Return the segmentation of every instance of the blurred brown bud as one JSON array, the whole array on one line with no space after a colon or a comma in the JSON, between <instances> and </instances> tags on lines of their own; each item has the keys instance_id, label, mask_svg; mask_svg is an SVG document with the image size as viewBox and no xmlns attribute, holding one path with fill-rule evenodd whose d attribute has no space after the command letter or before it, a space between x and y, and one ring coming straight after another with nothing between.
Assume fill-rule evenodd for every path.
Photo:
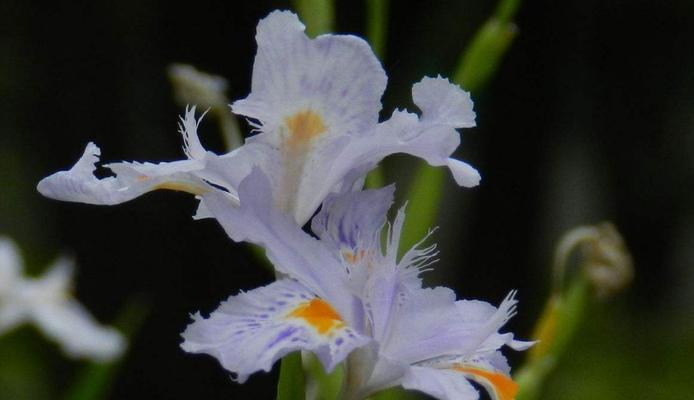
<instances>
[{"instance_id":1,"label":"blurred brown bud","mask_svg":"<svg viewBox=\"0 0 694 400\"><path fill-rule=\"evenodd\" d=\"M622 237L612 223L604 222L597 225L577 227L567 232L560 241L555 256L555 271L558 290L562 286L568 263L575 250L578 250L577 273L584 274L599 298L605 298L617 293L626 287L633 278L633 265L631 256Z\"/></svg>"},{"instance_id":2,"label":"blurred brown bud","mask_svg":"<svg viewBox=\"0 0 694 400\"><path fill-rule=\"evenodd\" d=\"M595 227L597 235L594 240L587 242L583 249L585 253L585 272L598 297L605 298L617 293L626 287L633 280L633 267L632 258L623 239L612 223L606 222L600 224Z\"/></svg>"},{"instance_id":3,"label":"blurred brown bud","mask_svg":"<svg viewBox=\"0 0 694 400\"><path fill-rule=\"evenodd\" d=\"M227 107L228 101L224 93L227 87L227 83L224 78L202 72L192 66L184 64L171 64L167 71L173 87L176 101L182 106L191 105L198 105L201 109L221 107Z\"/></svg>"},{"instance_id":4,"label":"blurred brown bud","mask_svg":"<svg viewBox=\"0 0 694 400\"><path fill-rule=\"evenodd\" d=\"M243 145L243 138L238 123L229 108L229 101L225 94L227 87L227 81L222 77L202 72L187 64L173 64L168 67L167 72L173 88L176 101L182 106L196 105L203 109L209 109L211 114L218 122L226 147L230 151Z\"/></svg>"}]
</instances>

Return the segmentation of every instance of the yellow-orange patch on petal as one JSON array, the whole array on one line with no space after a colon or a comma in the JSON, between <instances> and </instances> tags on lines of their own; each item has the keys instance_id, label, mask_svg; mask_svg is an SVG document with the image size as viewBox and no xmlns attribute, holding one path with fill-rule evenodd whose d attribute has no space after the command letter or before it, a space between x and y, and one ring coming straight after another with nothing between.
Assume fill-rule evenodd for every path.
<instances>
[{"instance_id":1,"label":"yellow-orange patch on petal","mask_svg":"<svg viewBox=\"0 0 694 400\"><path fill-rule=\"evenodd\" d=\"M452 369L464 373L474 380L481 384L489 387L493 393L495 400L513 400L518 391L518 385L509 377L502 373L494 372L479 368L466 366L459 366Z\"/></svg>"},{"instance_id":2,"label":"yellow-orange patch on petal","mask_svg":"<svg viewBox=\"0 0 694 400\"><path fill-rule=\"evenodd\" d=\"M300 111L285 119L285 123L289 133L287 140L287 144L292 147L300 147L311 142L314 139L324 133L327 129L320 115L312 110L308 109L306 110Z\"/></svg>"},{"instance_id":3,"label":"yellow-orange patch on petal","mask_svg":"<svg viewBox=\"0 0 694 400\"><path fill-rule=\"evenodd\" d=\"M343 257L343 259L349 263L350 264L355 264L362 260L363 258L367 253L365 250L359 250L355 253L351 250L342 250L341 253Z\"/></svg>"},{"instance_id":4,"label":"yellow-orange patch on petal","mask_svg":"<svg viewBox=\"0 0 694 400\"><path fill-rule=\"evenodd\" d=\"M183 182L176 182L172 181L170 182L165 182L155 185L153 189L163 189L177 191L181 191L189 193L196 195L201 195L207 192L209 190L201 186Z\"/></svg>"},{"instance_id":5,"label":"yellow-orange patch on petal","mask_svg":"<svg viewBox=\"0 0 694 400\"><path fill-rule=\"evenodd\" d=\"M344 322L341 317L330 304L321 299L313 299L297 306L292 312L288 314L288 317L302 319L318 331L319 334L325 334L334 329L344 326Z\"/></svg>"}]
</instances>

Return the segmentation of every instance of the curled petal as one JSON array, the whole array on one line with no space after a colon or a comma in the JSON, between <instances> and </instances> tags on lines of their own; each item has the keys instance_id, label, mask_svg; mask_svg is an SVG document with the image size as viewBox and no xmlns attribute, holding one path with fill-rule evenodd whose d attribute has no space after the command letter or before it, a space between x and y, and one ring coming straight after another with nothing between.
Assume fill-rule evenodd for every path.
<instances>
[{"instance_id":1,"label":"curled petal","mask_svg":"<svg viewBox=\"0 0 694 400\"><path fill-rule=\"evenodd\" d=\"M471 347L459 348L459 354L469 357L484 357L492 354L497 350L506 345L516 350L525 350L535 343L515 340L512 333L499 333L500 329L515 315L517 302L515 298L515 291L511 291L497 308L486 302L474 300L462 300L456 302L458 312L464 323L470 330L475 332L476 339L470 341Z\"/></svg>"},{"instance_id":2,"label":"curled petal","mask_svg":"<svg viewBox=\"0 0 694 400\"><path fill-rule=\"evenodd\" d=\"M464 187L473 187L479 185L481 177L478 171L468 164L462 161L452 158L448 158L446 161L446 165L451 172L457 184Z\"/></svg>"},{"instance_id":3,"label":"curled petal","mask_svg":"<svg viewBox=\"0 0 694 400\"><path fill-rule=\"evenodd\" d=\"M198 160L186 160L160 164L123 162L105 165L117 175L98 179L93 173L100 154L100 149L93 143L89 143L85 149L84 154L70 170L58 172L45 178L39 182L37 189L44 196L58 200L100 205L112 205L125 202L157 189L166 189L184 191L196 194L204 193L209 187L204 181L192 173L202 168Z\"/></svg>"},{"instance_id":4,"label":"curled petal","mask_svg":"<svg viewBox=\"0 0 694 400\"><path fill-rule=\"evenodd\" d=\"M36 188L41 194L52 199L100 205L112 205L126 202L153 190L164 189L183 191L198 195L211 189L206 180L219 184L223 184L218 177L204 170L206 154L197 135L198 120L195 119L195 107L187 108L185 116L181 118L180 131L184 140L184 150L189 159L157 164L149 163L127 162L112 163L104 166L112 171L115 175L99 179L94 174L101 150L93 143L88 143L82 156L70 170L58 172L41 180Z\"/></svg>"},{"instance_id":5,"label":"curled petal","mask_svg":"<svg viewBox=\"0 0 694 400\"><path fill-rule=\"evenodd\" d=\"M475 120L476 116L473 110L473 103L468 92L466 92L456 85L450 83L448 79L440 77L435 78L425 77L419 82L413 85L412 92L413 101L422 111L422 121L459 128L467 128L476 126Z\"/></svg>"}]
</instances>

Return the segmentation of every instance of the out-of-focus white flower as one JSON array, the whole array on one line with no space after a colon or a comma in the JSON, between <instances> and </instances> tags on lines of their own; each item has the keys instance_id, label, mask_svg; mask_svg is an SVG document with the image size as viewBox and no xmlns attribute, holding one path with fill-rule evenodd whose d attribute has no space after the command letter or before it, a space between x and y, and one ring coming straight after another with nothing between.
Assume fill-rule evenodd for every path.
<instances>
[{"instance_id":1,"label":"out-of-focus white flower","mask_svg":"<svg viewBox=\"0 0 694 400\"><path fill-rule=\"evenodd\" d=\"M397 248L405 210L400 210L392 226L386 224L386 214L393 199L393 187L330 196L311 226L318 239L302 231L291 218L274 207L270 180L256 168L239 186L240 207L228 207L225 195L211 194L205 198L208 209L237 240L245 240L264 246L270 259L283 278L269 285L231 297L205 319L198 313L184 333L183 350L213 355L242 382L253 372L271 369L275 361L290 352L301 350L314 352L328 371L346 359L347 379L346 398L359 399L386 388L399 385L424 392L440 399L477 399L478 394L468 379L481 383L496 400L511 400L517 388L509 376L510 369L499 349L506 345L518 350L526 348L531 344L514 340L513 334L497 332L515 312L516 300L510 294L498 308L481 301L457 301L454 292L444 287L422 288L418 273L431 264L436 248L411 249L398 261ZM381 233L384 226L388 226L387 247L382 250Z\"/></svg>"},{"instance_id":2,"label":"out-of-focus white flower","mask_svg":"<svg viewBox=\"0 0 694 400\"><path fill-rule=\"evenodd\" d=\"M270 178L275 207L292 216L297 224L304 225L330 193L360 189L367 172L386 156L397 153L407 153L424 159L431 165L448 167L459 185L471 187L478 184L480 177L475 169L463 162L450 157L460 143L460 136L456 129L475 126L475 115L469 94L442 77L424 78L412 87L413 102L421 111L421 115L397 109L388 120L380 123L381 98L386 86L387 77L369 45L362 39L349 35L323 35L311 40L304 32L304 26L294 13L276 10L259 22L256 35L258 50L253 69L252 91L246 98L232 103L233 113L248 117L259 134L248 139L243 146L229 153L219 156L205 150L198 139L194 108L187 110L181 127L188 159L161 164L120 162L106 165L115 175L98 180L93 174L100 150L90 142L82 157L72 169L55 173L39 182L38 189L44 195L55 199L96 204L118 204L157 189L181 190L200 196L212 191L221 190L234 199L239 184L254 167L259 167ZM208 216L202 203L197 217Z\"/></svg>"},{"instance_id":3,"label":"out-of-focus white flower","mask_svg":"<svg viewBox=\"0 0 694 400\"><path fill-rule=\"evenodd\" d=\"M18 250L11 240L0 237L0 335L25 322L33 323L49 338L59 343L65 354L71 357L87 358L99 361L107 361L118 357L124 349L124 338L112 328L99 325L83 306L70 295L73 265L69 260L60 257L43 276L35 279L23 277L22 263Z\"/></svg>"}]
</instances>

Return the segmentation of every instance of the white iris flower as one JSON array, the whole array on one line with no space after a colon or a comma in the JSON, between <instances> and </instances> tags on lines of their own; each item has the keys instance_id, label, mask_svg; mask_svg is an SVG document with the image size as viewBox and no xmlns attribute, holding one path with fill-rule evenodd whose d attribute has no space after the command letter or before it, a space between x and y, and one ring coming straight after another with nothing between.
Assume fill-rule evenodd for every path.
<instances>
[{"instance_id":1,"label":"white iris flower","mask_svg":"<svg viewBox=\"0 0 694 400\"><path fill-rule=\"evenodd\" d=\"M98 180L93 174L100 150L90 142L82 157L72 169L51 175L40 182L37 189L45 196L61 200L98 204L118 204L157 189L181 190L199 195L222 189L231 198L235 198L238 186L254 167L260 168L270 178L275 207L292 216L299 225L306 223L330 193L359 189L367 172L386 156L396 153L408 153L424 159L433 166L448 166L458 184L469 187L477 185L480 179L476 170L467 164L450 157L460 143L460 136L456 129L475 126L475 115L469 94L441 77L423 79L412 87L413 101L421 111L420 115L397 109L387 121L378 123L382 95L386 86L387 77L369 45L362 39L349 35L323 35L311 40L304 32L304 27L295 14L285 11L275 11L259 22L256 35L258 50L253 69L252 91L248 97L233 103L232 112L249 118L258 134L249 138L244 145L232 152L219 156L205 150L198 139L194 108L187 111L180 127L185 143L186 160L158 164L121 162L107 165L116 175ZM208 216L202 203L198 217Z\"/></svg>"},{"instance_id":2,"label":"white iris flower","mask_svg":"<svg viewBox=\"0 0 694 400\"><path fill-rule=\"evenodd\" d=\"M35 279L22 277L22 263L18 250L10 240L0 237L0 335L24 323L29 322L34 324L49 338L59 343L65 354L71 357L89 358L98 361L107 361L118 357L124 349L124 339L118 332L111 328L99 325L83 306L70 295L73 266L71 262L63 258L57 260L44 275Z\"/></svg>"},{"instance_id":3,"label":"white iris flower","mask_svg":"<svg viewBox=\"0 0 694 400\"><path fill-rule=\"evenodd\" d=\"M239 185L240 207L228 207L228 197L215 193L205 196L208 209L235 240L245 240L265 246L269 258L283 277L274 283L231 297L205 319L198 313L184 333L183 350L212 355L242 383L253 372L270 370L275 361L288 353L301 350L314 352L328 371L346 360L348 398L363 398L376 391L398 385L427 393L440 399L476 399L478 395L468 379L481 383L495 399L511 400L517 388L509 376L509 367L499 350L504 344L518 350L527 348L530 343L515 341L511 333L499 334L499 330L515 312L516 301L511 293L498 308L482 301L457 301L454 292L445 287L423 288L418 274L431 263L436 248L411 249L398 261L396 253L405 210L400 210L392 226L386 224L386 214L392 202L393 187L329 196L311 226L318 239L302 231L289 216L274 207L271 182L258 168ZM385 226L387 230L386 248L381 247L381 233Z\"/></svg>"}]
</instances>

